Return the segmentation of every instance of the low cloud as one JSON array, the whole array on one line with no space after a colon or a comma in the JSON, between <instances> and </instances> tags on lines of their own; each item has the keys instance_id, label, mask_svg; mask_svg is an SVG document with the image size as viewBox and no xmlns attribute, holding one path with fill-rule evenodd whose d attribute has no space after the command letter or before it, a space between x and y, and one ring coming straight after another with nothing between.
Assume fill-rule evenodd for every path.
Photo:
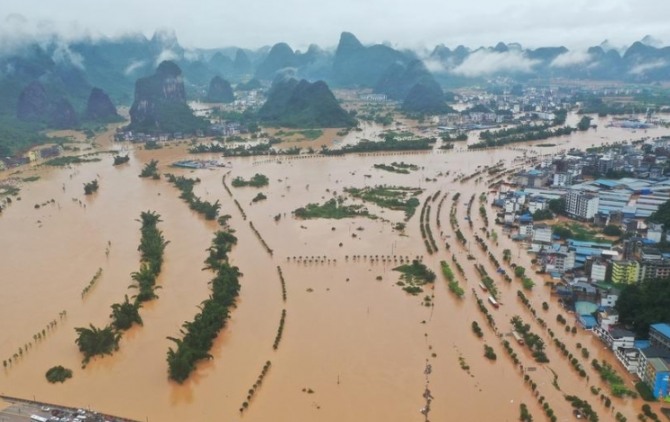
<instances>
[{"instance_id":1,"label":"low cloud","mask_svg":"<svg viewBox=\"0 0 670 422\"><path fill-rule=\"evenodd\" d=\"M571 50L559 55L551 62L550 66L560 68L570 67L576 65L586 64L592 61L592 57L587 51L579 50Z\"/></svg>"},{"instance_id":2,"label":"low cloud","mask_svg":"<svg viewBox=\"0 0 670 422\"><path fill-rule=\"evenodd\" d=\"M53 62L60 63L69 64L81 70L84 70L84 58L78 53L72 51L66 44L61 42L56 47L52 55Z\"/></svg>"},{"instance_id":3,"label":"low cloud","mask_svg":"<svg viewBox=\"0 0 670 422\"><path fill-rule=\"evenodd\" d=\"M138 60L130 63L124 70L124 75L128 76L134 72L138 69L145 66L146 65L146 61Z\"/></svg>"},{"instance_id":4,"label":"low cloud","mask_svg":"<svg viewBox=\"0 0 670 422\"><path fill-rule=\"evenodd\" d=\"M423 62L427 69L432 73L446 73L448 70L447 66L441 61L437 59L424 59Z\"/></svg>"},{"instance_id":5,"label":"low cloud","mask_svg":"<svg viewBox=\"0 0 670 422\"><path fill-rule=\"evenodd\" d=\"M170 50L163 50L158 56L156 59L155 64L157 66L162 62L168 60L175 60L179 58L179 56L174 51Z\"/></svg>"},{"instance_id":6,"label":"low cloud","mask_svg":"<svg viewBox=\"0 0 670 422\"><path fill-rule=\"evenodd\" d=\"M639 64L633 67L629 72L630 74L635 75L642 75L648 71L667 66L669 64L664 60L657 60L657 61L646 63Z\"/></svg>"},{"instance_id":7,"label":"low cloud","mask_svg":"<svg viewBox=\"0 0 670 422\"><path fill-rule=\"evenodd\" d=\"M475 77L493 74L503 72L513 72L530 73L539 62L538 60L533 60L526 57L521 51L512 50L505 52L498 52L487 50L477 50L469 56L459 65L452 70L452 73L469 77Z\"/></svg>"}]
</instances>

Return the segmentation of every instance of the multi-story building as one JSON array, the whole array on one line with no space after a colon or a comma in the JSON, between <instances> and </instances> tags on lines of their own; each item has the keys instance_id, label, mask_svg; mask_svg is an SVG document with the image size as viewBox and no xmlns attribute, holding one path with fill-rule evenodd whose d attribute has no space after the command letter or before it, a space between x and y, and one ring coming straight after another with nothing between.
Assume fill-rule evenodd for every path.
<instances>
[{"instance_id":1,"label":"multi-story building","mask_svg":"<svg viewBox=\"0 0 670 422\"><path fill-rule=\"evenodd\" d=\"M615 355L629 373L634 374L638 374L640 369L641 352L638 348L632 347L634 348L620 348L614 351Z\"/></svg>"},{"instance_id":2,"label":"multi-story building","mask_svg":"<svg viewBox=\"0 0 670 422\"><path fill-rule=\"evenodd\" d=\"M569 251L565 248L561 248L561 250L544 250L539 254L543 267L546 272L552 272L563 273L574 268L575 264L575 255L574 251Z\"/></svg>"},{"instance_id":3,"label":"multi-story building","mask_svg":"<svg viewBox=\"0 0 670 422\"><path fill-rule=\"evenodd\" d=\"M594 331L599 335L601 339L611 350L615 351L620 348L633 348L635 339L634 338L634 333L630 331L616 327L608 327L607 329L599 328Z\"/></svg>"},{"instance_id":4,"label":"multi-story building","mask_svg":"<svg viewBox=\"0 0 670 422\"><path fill-rule=\"evenodd\" d=\"M670 260L664 259L650 259L646 260L642 260L642 264L641 279L646 281L646 280L666 278L670 278Z\"/></svg>"},{"instance_id":5,"label":"multi-story building","mask_svg":"<svg viewBox=\"0 0 670 422\"><path fill-rule=\"evenodd\" d=\"M606 278L607 266L608 268L607 262L602 260L594 260L591 264L591 268L590 275L591 281L596 282L603 282Z\"/></svg>"},{"instance_id":6,"label":"multi-story building","mask_svg":"<svg viewBox=\"0 0 670 422\"><path fill-rule=\"evenodd\" d=\"M560 173L555 173L553 177L553 186L558 187L563 187L571 185L573 180L573 176L571 173L565 172L558 172Z\"/></svg>"},{"instance_id":7,"label":"multi-story building","mask_svg":"<svg viewBox=\"0 0 670 422\"><path fill-rule=\"evenodd\" d=\"M650 325L649 338L652 345L663 347L670 351L670 324L664 323L658 323Z\"/></svg>"},{"instance_id":8,"label":"multi-story building","mask_svg":"<svg viewBox=\"0 0 670 422\"><path fill-rule=\"evenodd\" d=\"M662 358L651 358L646 360L645 365L639 368L640 371L643 371L640 375L643 380L650 388L655 398L666 398L670 393L669 389L670 383L670 359Z\"/></svg>"},{"instance_id":9,"label":"multi-story building","mask_svg":"<svg viewBox=\"0 0 670 422\"><path fill-rule=\"evenodd\" d=\"M526 187L533 187L538 188L542 187L546 185L549 179L549 172L533 169L531 170L519 173L515 177L515 181L518 185Z\"/></svg>"},{"instance_id":10,"label":"multi-story building","mask_svg":"<svg viewBox=\"0 0 670 422\"><path fill-rule=\"evenodd\" d=\"M619 321L619 317L618 313L614 308L610 307L605 307L597 313L597 318L598 324L601 330L606 331L614 330L616 325ZM634 339L633 333L627 331L626 334L630 334L631 340L631 345L626 344L625 346L619 345L616 347L632 347ZM611 336L613 335L616 336L624 333L625 330L618 329L617 334L607 334ZM612 341L608 342L605 342L611 345Z\"/></svg>"},{"instance_id":11,"label":"multi-story building","mask_svg":"<svg viewBox=\"0 0 670 422\"><path fill-rule=\"evenodd\" d=\"M637 261L630 260L626 261L614 261L612 264L612 283L619 283L632 284L636 283L640 280L641 270L640 264Z\"/></svg>"},{"instance_id":12,"label":"multi-story building","mask_svg":"<svg viewBox=\"0 0 670 422\"><path fill-rule=\"evenodd\" d=\"M533 225L531 224L524 224L519 226L519 235L524 238L531 238L533 235Z\"/></svg>"},{"instance_id":13,"label":"multi-story building","mask_svg":"<svg viewBox=\"0 0 670 422\"><path fill-rule=\"evenodd\" d=\"M662 224L659 224L649 223L646 238L656 243L660 243L662 238L663 228Z\"/></svg>"},{"instance_id":14,"label":"multi-story building","mask_svg":"<svg viewBox=\"0 0 670 422\"><path fill-rule=\"evenodd\" d=\"M593 218L598 211L599 199L597 195L573 189L574 190L569 190L566 196L566 212L573 217L585 220L589 220Z\"/></svg>"},{"instance_id":15,"label":"multi-story building","mask_svg":"<svg viewBox=\"0 0 670 422\"><path fill-rule=\"evenodd\" d=\"M613 307L615 306L619 296L619 291L613 288L608 291L601 291L600 298L600 306L605 307Z\"/></svg>"},{"instance_id":16,"label":"multi-story building","mask_svg":"<svg viewBox=\"0 0 670 422\"><path fill-rule=\"evenodd\" d=\"M528 202L528 211L532 214L536 212L536 211L543 210L547 209L548 205L548 202L543 198L535 198L537 197L530 199Z\"/></svg>"}]
</instances>

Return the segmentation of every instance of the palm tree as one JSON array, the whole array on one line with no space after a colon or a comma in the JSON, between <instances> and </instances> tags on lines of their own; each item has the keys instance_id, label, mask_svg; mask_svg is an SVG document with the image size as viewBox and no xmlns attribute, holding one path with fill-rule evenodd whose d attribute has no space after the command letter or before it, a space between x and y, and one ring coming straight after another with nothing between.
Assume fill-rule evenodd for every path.
<instances>
[{"instance_id":1,"label":"palm tree","mask_svg":"<svg viewBox=\"0 0 670 422\"><path fill-rule=\"evenodd\" d=\"M75 342L78 346L80 351L84 354L84 363L88 362L90 358L96 355L101 355L110 354L118 349L118 342L120 338L120 333L115 331L112 326L107 326L101 329L99 329L91 324L90 328L82 327L74 328L78 335Z\"/></svg>"},{"instance_id":2,"label":"palm tree","mask_svg":"<svg viewBox=\"0 0 670 422\"><path fill-rule=\"evenodd\" d=\"M112 310L110 317L113 320L112 325L116 330L127 330L135 323L142 325L142 320L139 314L139 308L141 305L137 302L133 303L129 302L128 296L126 294L124 302L120 303L116 303L111 306Z\"/></svg>"}]
</instances>

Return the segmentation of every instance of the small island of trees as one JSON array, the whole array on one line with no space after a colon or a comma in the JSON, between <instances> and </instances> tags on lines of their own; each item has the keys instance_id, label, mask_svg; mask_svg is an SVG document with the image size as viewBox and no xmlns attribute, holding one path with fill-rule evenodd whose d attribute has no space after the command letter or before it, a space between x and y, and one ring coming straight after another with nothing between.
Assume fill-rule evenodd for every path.
<instances>
[{"instance_id":1,"label":"small island of trees","mask_svg":"<svg viewBox=\"0 0 670 422\"><path fill-rule=\"evenodd\" d=\"M84 191L85 195L90 195L94 193L99 189L99 185L97 179L95 179L92 181L84 184Z\"/></svg>"},{"instance_id":2,"label":"small island of trees","mask_svg":"<svg viewBox=\"0 0 670 422\"><path fill-rule=\"evenodd\" d=\"M115 155L114 158L113 165L116 166L129 162L130 158L129 159L129 155Z\"/></svg>"},{"instance_id":3,"label":"small island of trees","mask_svg":"<svg viewBox=\"0 0 670 422\"><path fill-rule=\"evenodd\" d=\"M52 367L48 370L45 375L48 382L53 383L58 383L56 382L63 383L68 379L72 377L72 370L66 368L60 365Z\"/></svg>"},{"instance_id":4,"label":"small island of trees","mask_svg":"<svg viewBox=\"0 0 670 422\"><path fill-rule=\"evenodd\" d=\"M324 218L329 219L338 219L360 217L365 217L374 218L374 216L368 212L364 206L360 205L344 205L344 199L341 197L337 199L333 198L322 204L311 203L303 207L296 209L293 213L297 218L306 219Z\"/></svg>"},{"instance_id":5,"label":"small island of trees","mask_svg":"<svg viewBox=\"0 0 670 422\"><path fill-rule=\"evenodd\" d=\"M423 291L421 286L434 282L436 277L435 273L429 269L422 263L417 260L413 260L411 264L406 264L393 268L393 271L397 271L401 273L401 280L397 284L401 286L404 291L413 295L417 295Z\"/></svg>"},{"instance_id":6,"label":"small island of trees","mask_svg":"<svg viewBox=\"0 0 670 422\"><path fill-rule=\"evenodd\" d=\"M269 182L269 178L262 174L256 173L251 179L247 180L243 179L244 178L238 177L234 178L231 183L233 187L237 187L236 188L249 186L258 188L268 186Z\"/></svg>"}]
</instances>

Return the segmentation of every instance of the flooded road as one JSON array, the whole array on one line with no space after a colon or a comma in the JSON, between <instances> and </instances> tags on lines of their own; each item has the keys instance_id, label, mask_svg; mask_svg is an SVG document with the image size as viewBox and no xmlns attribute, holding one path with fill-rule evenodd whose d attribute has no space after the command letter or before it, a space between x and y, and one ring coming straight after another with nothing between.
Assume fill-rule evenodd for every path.
<instances>
[{"instance_id":1,"label":"flooded road","mask_svg":"<svg viewBox=\"0 0 670 422\"><path fill-rule=\"evenodd\" d=\"M503 161L507 171L522 154L554 154L563 149L664 134L669 130L649 130L645 135L602 126L597 130L549 141L557 147L543 148L521 145L495 150L362 155L339 157L231 158L232 168L192 171L167 167L172 162L188 156L185 144L153 151L131 150L129 163L113 168L111 154L100 154L101 161L61 169L35 168L11 177L41 176L36 182L21 182L19 197L0 216L0 322L0 360L7 359L28 343L34 343L0 373L0 393L94 409L140 420L228 420L273 421L320 420L422 421L426 380L433 396L429 420L518 420L520 402L526 404L536 420L544 420L543 409L480 312L471 291L480 281L472 262L482 263L491 275L495 269L473 239L483 223L473 204L474 231L465 222L467 199L486 190L488 176L481 182L454 183L454 176ZM228 323L211 350L213 360L202 362L184 386L167 381L166 353L183 322L191 320L209 294L210 272L201 270L217 223L206 221L178 198L179 192L167 182L137 178L145 162L158 158L160 171L201 178L194 192L205 200L220 200L239 241L229 256L242 273L240 297ZM590 367L591 358L612 359L588 333L565 334L555 320L558 306L540 280L528 297L541 314L541 302L551 302L545 321L575 355L578 341L591 351L590 360L580 358L591 380L581 379L515 295L522 285L516 280L509 284L495 274L503 306L493 314L503 340L511 330L510 317L519 315L545 340L549 362L530 374L560 420L573 418L562 394L574 394L588 400L605 421L608 411L590 391L591 384L608 391ZM159 227L168 241L157 298L139 311L145 323L126 332L115 355L95 359L83 370L74 327L109 324L110 305L132 295L130 273L139 269L139 214L147 210L157 211L163 220ZM428 255L420 234L418 211L401 234L392 227L403 220L403 212L367 206L380 219L296 220L290 212L309 203L321 203L348 188L379 184L422 188L421 201L438 191L450 193L441 211L442 228L436 228L436 202L431 213L431 230L451 235L449 253L441 241L437 254ZM394 256L421 257L437 275L436 283L415 297L400 290ZM227 180L262 173L271 179L268 188L230 188L247 215L246 221L221 183L230 170ZM450 260L454 253L466 272L456 277L467 292L461 300L449 292L440 271L439 260ZM513 250L513 261L530 269L530 259L499 232L499 245L490 249L502 262L502 249ZM469 245L458 246L448 220L454 193L461 192L456 214ZM43 375L54 364L71 368L75 376L64 384L50 385ZM238 411L266 361L272 361L271 369L242 417ZM372 166L394 161L416 164L420 169L409 174L388 173ZM615 408L632 420L641 401L613 400ZM272 347L283 309L287 320L278 349ZM83 196L83 184L97 178L101 189L93 196ZM83 300L81 293L100 267L102 275ZM252 222L274 253L269 255L248 225ZM283 268L288 300L283 302L277 266ZM498 357L495 363L484 358L484 343L494 348ZM471 321L477 321L485 333L482 340L472 334ZM523 361L532 362L527 349L511 345ZM389 260L352 259L353 255L388 256ZM422 305L424 296L434 294L433 308ZM251 203L259 191L267 195L267 200ZM43 341L32 337L45 328ZM487 206L490 221L494 221L494 210ZM556 389L552 369L559 375ZM467 260L468 250L477 260ZM463 370L459 358L470 368Z\"/></svg>"}]
</instances>

